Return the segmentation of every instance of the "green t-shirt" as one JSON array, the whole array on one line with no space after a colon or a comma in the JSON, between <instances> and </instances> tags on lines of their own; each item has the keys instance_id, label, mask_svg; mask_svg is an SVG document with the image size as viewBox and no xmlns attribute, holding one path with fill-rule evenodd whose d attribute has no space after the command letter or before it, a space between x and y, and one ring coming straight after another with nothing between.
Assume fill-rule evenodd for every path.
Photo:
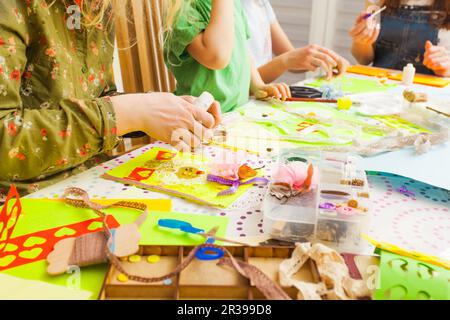
<instances>
[{"instance_id":1,"label":"green t-shirt","mask_svg":"<svg viewBox=\"0 0 450 320\"><path fill-rule=\"evenodd\" d=\"M167 66L173 73L177 81L176 94L198 96L205 91L210 92L221 104L222 112L230 112L235 108L244 104L248 101L250 88L251 72L247 42L249 35L245 14L241 6L240 0L234 0L235 8L235 45L229 65L221 70L211 70L202 65L189 55L187 48L196 36L205 30L209 23L212 4L210 0L197 0L177 21L173 28L171 36L166 42L165 49L165 57Z\"/></svg>"}]
</instances>

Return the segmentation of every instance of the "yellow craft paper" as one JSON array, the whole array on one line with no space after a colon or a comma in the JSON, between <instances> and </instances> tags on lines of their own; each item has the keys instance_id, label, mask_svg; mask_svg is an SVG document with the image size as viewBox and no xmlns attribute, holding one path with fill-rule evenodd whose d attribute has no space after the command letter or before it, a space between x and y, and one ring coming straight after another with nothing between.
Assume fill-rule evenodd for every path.
<instances>
[{"instance_id":1,"label":"yellow craft paper","mask_svg":"<svg viewBox=\"0 0 450 320\"><path fill-rule=\"evenodd\" d=\"M221 207L227 207L244 194L252 185L242 185L235 194L226 196L217 196L218 193L230 187L206 181L206 175L210 171L209 164L211 160L209 158L189 153L177 153L173 159L167 159L157 160L157 156L162 152L173 154L174 151L167 150L159 148L154 148L146 153L110 171L103 178L115 180L134 185L154 191L173 195L204 204ZM129 178L129 177L136 168L155 169L155 173L147 179L139 181L135 181ZM204 172L193 179L181 178L178 175L183 168L192 168L194 172ZM161 166L167 167L170 162L174 163L174 168L161 170Z\"/></svg>"},{"instance_id":2,"label":"yellow craft paper","mask_svg":"<svg viewBox=\"0 0 450 320\"><path fill-rule=\"evenodd\" d=\"M31 280L27 280L4 274L0 274L0 300L84 300L88 299L92 296L92 292L81 290L77 290L58 285L49 284L44 282Z\"/></svg>"}]
</instances>

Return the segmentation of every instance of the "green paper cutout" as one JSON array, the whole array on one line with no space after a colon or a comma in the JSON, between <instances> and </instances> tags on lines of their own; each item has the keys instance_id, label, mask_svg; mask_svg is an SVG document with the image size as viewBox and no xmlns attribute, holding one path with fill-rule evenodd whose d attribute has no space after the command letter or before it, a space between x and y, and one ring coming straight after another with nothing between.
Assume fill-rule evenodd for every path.
<instances>
[{"instance_id":1,"label":"green paper cutout","mask_svg":"<svg viewBox=\"0 0 450 320\"><path fill-rule=\"evenodd\" d=\"M0 260L0 267L5 267L11 264L16 258L16 256L12 255L6 255L8 256L1 257Z\"/></svg>"},{"instance_id":2,"label":"green paper cutout","mask_svg":"<svg viewBox=\"0 0 450 320\"><path fill-rule=\"evenodd\" d=\"M101 222L95 221L93 222L89 225L87 229L91 231L93 231L101 229L103 225Z\"/></svg>"},{"instance_id":3,"label":"green paper cutout","mask_svg":"<svg viewBox=\"0 0 450 320\"><path fill-rule=\"evenodd\" d=\"M33 248L35 249L21 251L19 254L19 257L26 259L30 259L30 260L34 259L40 255L42 253L43 249L41 248Z\"/></svg>"},{"instance_id":4,"label":"green paper cutout","mask_svg":"<svg viewBox=\"0 0 450 320\"><path fill-rule=\"evenodd\" d=\"M30 237L24 242L23 246L27 248L29 248L34 247L34 246L43 244L47 241L45 238L39 237Z\"/></svg>"},{"instance_id":5,"label":"green paper cutout","mask_svg":"<svg viewBox=\"0 0 450 320\"><path fill-rule=\"evenodd\" d=\"M379 288L375 291L375 299L380 300L398 300L402 299L409 300L425 299L442 300L450 300L450 291L448 287L450 279L450 270L445 269L434 265L425 263L414 259L402 256L386 251L381 251Z\"/></svg>"},{"instance_id":6,"label":"green paper cutout","mask_svg":"<svg viewBox=\"0 0 450 320\"><path fill-rule=\"evenodd\" d=\"M334 79L330 81L326 81L325 79L321 79L305 84L312 87L320 88L324 85L331 85L337 88L341 87L343 92L348 95L349 94L369 93L374 92L385 92L398 86L395 84L381 84L376 80L366 79L362 79L345 76Z\"/></svg>"},{"instance_id":7,"label":"green paper cutout","mask_svg":"<svg viewBox=\"0 0 450 320\"><path fill-rule=\"evenodd\" d=\"M225 217L188 214L178 213L152 212L144 224L140 227L141 237L140 245L148 245L193 246L201 244L207 240L204 237L183 232L178 230L162 228L158 227L158 220L163 219L172 219L185 221L191 223L194 227L202 229L207 232L215 227L219 227L216 235L223 238L226 235L229 219Z\"/></svg>"},{"instance_id":8,"label":"green paper cutout","mask_svg":"<svg viewBox=\"0 0 450 320\"><path fill-rule=\"evenodd\" d=\"M76 231L72 229L65 227L64 227L55 232L55 237L59 237L70 236L76 234Z\"/></svg>"}]
</instances>

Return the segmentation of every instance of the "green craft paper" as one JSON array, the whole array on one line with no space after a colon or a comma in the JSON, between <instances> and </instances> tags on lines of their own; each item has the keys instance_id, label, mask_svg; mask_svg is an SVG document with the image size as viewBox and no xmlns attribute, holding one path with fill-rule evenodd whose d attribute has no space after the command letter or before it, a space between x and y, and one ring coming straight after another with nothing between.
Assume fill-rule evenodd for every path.
<instances>
[{"instance_id":1,"label":"green craft paper","mask_svg":"<svg viewBox=\"0 0 450 320\"><path fill-rule=\"evenodd\" d=\"M174 172L170 172L171 178L177 177L175 173L182 167L194 167L196 170L204 172L204 178L198 182L194 182L184 179L175 179L181 183L170 182L173 184L166 183L167 179L159 179L155 173L149 178L140 182L139 184L132 180L126 178L137 168L146 168L146 164L151 161L154 166L155 160L159 152L166 152L171 153L174 151L158 148L152 148L151 150L108 172L105 177L112 177L118 179L126 179L121 181L158 192L167 193L194 201L225 208L233 203L252 187L252 185L242 185L234 195L218 196L218 193L229 188L229 186L225 186L220 184L206 181L206 175L210 170L209 165L210 159L189 153L178 153L175 159L178 164ZM173 160L160 160L160 163L167 162Z\"/></svg>"},{"instance_id":2,"label":"green craft paper","mask_svg":"<svg viewBox=\"0 0 450 320\"><path fill-rule=\"evenodd\" d=\"M450 276L450 271L440 267L386 251L381 251L380 270L380 276L379 287L375 293L375 300L419 300L423 299L444 300L450 300L450 294L449 286ZM432 269L432 273L427 271Z\"/></svg>"},{"instance_id":3,"label":"green craft paper","mask_svg":"<svg viewBox=\"0 0 450 320\"><path fill-rule=\"evenodd\" d=\"M309 86L320 88L324 85L331 85L337 88L341 87L343 92L346 94L354 94L376 92L385 92L397 86L396 84L382 84L377 81L378 80L362 79L344 76L340 78L336 78L330 81L323 79L316 80L306 84Z\"/></svg>"},{"instance_id":4,"label":"green craft paper","mask_svg":"<svg viewBox=\"0 0 450 320\"><path fill-rule=\"evenodd\" d=\"M76 286L79 278L80 289L92 292L91 300L97 299L101 289L108 266L106 264L80 268L79 270L78 277L75 272L57 276L51 276L46 273L47 261L43 260L4 271L2 273L21 278L46 282L52 284L71 287Z\"/></svg>"},{"instance_id":5,"label":"green craft paper","mask_svg":"<svg viewBox=\"0 0 450 320\"><path fill-rule=\"evenodd\" d=\"M160 228L158 225L158 219L172 219L185 221L191 223L194 227L202 229L207 232L216 227L220 228L216 234L219 237L225 237L227 230L229 219L225 217L178 213L156 212L152 212L144 224L140 227L141 235L140 245L160 245L181 246L183 245L192 246L201 244L205 242L205 238L201 236L190 234L177 230L165 228Z\"/></svg>"}]
</instances>

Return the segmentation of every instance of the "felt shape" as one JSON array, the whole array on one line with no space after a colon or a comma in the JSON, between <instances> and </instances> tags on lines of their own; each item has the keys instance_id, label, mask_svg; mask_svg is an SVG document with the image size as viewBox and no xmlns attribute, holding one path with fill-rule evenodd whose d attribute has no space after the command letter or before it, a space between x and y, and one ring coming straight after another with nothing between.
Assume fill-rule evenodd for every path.
<instances>
[{"instance_id":1,"label":"felt shape","mask_svg":"<svg viewBox=\"0 0 450 320\"><path fill-rule=\"evenodd\" d=\"M14 260L10 259L9 263L0 264L0 271L45 259L49 253L53 250L54 245L59 241L74 236L79 236L93 232L87 228L93 222L101 221L101 218L96 218L77 223L51 229L39 231L34 233L13 238L9 240L8 244L17 247L16 250L8 252L8 256L15 256ZM119 224L113 216L108 216L107 221L108 225L112 228L117 228ZM5 253L0 253L0 258L4 257ZM67 230L71 230L74 232L67 232ZM42 239L46 240L43 243Z\"/></svg>"},{"instance_id":2,"label":"felt shape","mask_svg":"<svg viewBox=\"0 0 450 320\"><path fill-rule=\"evenodd\" d=\"M244 194L253 185L246 185L239 188L236 193L223 197L217 195L229 187L207 181L207 172L209 172L212 160L206 157L189 153L178 153L173 157L173 151L153 147L150 151L110 171L101 177L111 180L134 185L139 187L180 197L206 205L226 208ZM235 166L239 161L231 160L232 165L221 168L233 175L237 174L239 167ZM143 179L141 174L138 180L136 177L136 169L141 173L143 168L150 170L154 170L153 174L144 177ZM186 175L186 168L190 168L189 172L195 172L194 176L190 174ZM184 172L180 175L180 169Z\"/></svg>"},{"instance_id":3,"label":"felt shape","mask_svg":"<svg viewBox=\"0 0 450 320\"><path fill-rule=\"evenodd\" d=\"M229 221L228 217L212 216L180 213L152 212L140 228L141 236L140 244L148 246L150 245L185 246L194 246L199 245L205 242L205 238L202 236L188 233L171 229L163 228L158 226L158 221L162 219L171 219L184 221L189 223L193 226L208 231L216 227L218 228L215 236L225 238ZM220 240L216 243L220 244Z\"/></svg>"}]
</instances>

